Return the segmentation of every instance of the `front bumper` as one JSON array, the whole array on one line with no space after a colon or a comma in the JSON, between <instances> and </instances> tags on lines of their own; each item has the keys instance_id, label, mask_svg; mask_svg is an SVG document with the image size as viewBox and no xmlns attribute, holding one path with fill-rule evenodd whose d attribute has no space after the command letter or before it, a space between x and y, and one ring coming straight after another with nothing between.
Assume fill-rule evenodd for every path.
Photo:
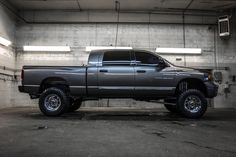
<instances>
[{"instance_id":1,"label":"front bumper","mask_svg":"<svg viewBox=\"0 0 236 157\"><path fill-rule=\"evenodd\" d=\"M218 90L218 85L217 85L212 82L204 82L204 83L206 87L206 94L207 98L212 98L217 96Z\"/></svg>"}]
</instances>

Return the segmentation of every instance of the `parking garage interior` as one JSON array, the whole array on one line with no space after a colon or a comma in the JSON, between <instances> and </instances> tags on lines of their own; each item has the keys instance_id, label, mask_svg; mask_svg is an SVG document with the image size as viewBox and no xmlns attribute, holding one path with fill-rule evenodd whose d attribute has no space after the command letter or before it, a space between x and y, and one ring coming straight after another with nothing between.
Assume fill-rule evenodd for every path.
<instances>
[{"instance_id":1,"label":"parking garage interior","mask_svg":"<svg viewBox=\"0 0 236 157\"><path fill-rule=\"evenodd\" d=\"M0 0L0 157L27 156L156 156L235 156L236 152L236 97L236 0L98 0ZM83 102L81 108L75 112L66 114L61 117L47 117L42 115L38 108L38 99L30 99L29 95L19 92L18 87L21 83L21 70L23 65L60 66L78 66L87 64L89 54L88 47L130 47L137 49L152 51L175 65L195 68L210 73L214 82L219 87L217 97L208 100L208 112L199 120L190 120L168 112L160 102L137 101L132 99L102 99ZM52 51L25 51L24 46L65 46L70 47L70 52ZM159 53L157 48L201 49L201 53Z\"/></svg>"}]
</instances>

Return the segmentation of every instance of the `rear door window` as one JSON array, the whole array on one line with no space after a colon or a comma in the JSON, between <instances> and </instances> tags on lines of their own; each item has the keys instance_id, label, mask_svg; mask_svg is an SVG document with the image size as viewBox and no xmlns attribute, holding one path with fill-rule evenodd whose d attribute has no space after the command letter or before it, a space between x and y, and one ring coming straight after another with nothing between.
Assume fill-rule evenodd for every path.
<instances>
[{"instance_id":1,"label":"rear door window","mask_svg":"<svg viewBox=\"0 0 236 157\"><path fill-rule=\"evenodd\" d=\"M130 65L131 61L130 56L130 52L128 51L107 51L109 52L105 52L103 58L103 65Z\"/></svg>"}]
</instances>

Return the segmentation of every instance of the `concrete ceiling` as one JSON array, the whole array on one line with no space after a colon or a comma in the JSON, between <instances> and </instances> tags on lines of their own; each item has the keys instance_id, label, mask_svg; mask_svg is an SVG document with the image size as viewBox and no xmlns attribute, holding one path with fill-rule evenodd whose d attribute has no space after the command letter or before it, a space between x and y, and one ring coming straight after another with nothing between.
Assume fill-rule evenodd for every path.
<instances>
[{"instance_id":1,"label":"concrete ceiling","mask_svg":"<svg viewBox=\"0 0 236 157\"><path fill-rule=\"evenodd\" d=\"M168 10L186 10L184 9L193 10L200 10L217 11L236 7L236 0L119 0L120 4L120 10L143 11ZM20 10L35 10L54 9L65 10L69 9L88 10L111 10L115 9L116 0L9 0L10 3L16 8Z\"/></svg>"}]
</instances>

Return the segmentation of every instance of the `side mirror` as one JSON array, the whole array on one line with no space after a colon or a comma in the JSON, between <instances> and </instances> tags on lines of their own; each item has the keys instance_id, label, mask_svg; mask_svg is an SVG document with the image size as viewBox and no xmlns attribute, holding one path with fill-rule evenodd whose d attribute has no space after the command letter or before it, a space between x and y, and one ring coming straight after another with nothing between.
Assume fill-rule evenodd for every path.
<instances>
[{"instance_id":1,"label":"side mirror","mask_svg":"<svg viewBox=\"0 0 236 157\"><path fill-rule=\"evenodd\" d=\"M162 68L166 67L166 64L164 60L162 59L160 59L159 62L160 63L156 66L162 67Z\"/></svg>"}]
</instances>

